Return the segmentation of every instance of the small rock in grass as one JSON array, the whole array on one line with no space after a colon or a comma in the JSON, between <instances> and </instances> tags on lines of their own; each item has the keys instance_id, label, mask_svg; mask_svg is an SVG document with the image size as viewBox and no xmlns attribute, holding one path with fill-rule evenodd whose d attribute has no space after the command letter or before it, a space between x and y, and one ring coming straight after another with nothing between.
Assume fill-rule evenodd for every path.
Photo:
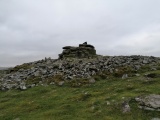
<instances>
[{"instance_id":1,"label":"small rock in grass","mask_svg":"<svg viewBox=\"0 0 160 120\"><path fill-rule=\"evenodd\" d=\"M152 95L138 97L134 99L139 103L139 108L146 110L155 111L160 111L160 95L150 94Z\"/></svg>"},{"instance_id":2,"label":"small rock in grass","mask_svg":"<svg viewBox=\"0 0 160 120\"><path fill-rule=\"evenodd\" d=\"M89 83L91 83L92 84L96 82L94 78L90 78L92 79L89 79Z\"/></svg>"},{"instance_id":3,"label":"small rock in grass","mask_svg":"<svg viewBox=\"0 0 160 120\"><path fill-rule=\"evenodd\" d=\"M110 105L110 102L108 101L105 103L108 105Z\"/></svg>"},{"instance_id":4,"label":"small rock in grass","mask_svg":"<svg viewBox=\"0 0 160 120\"><path fill-rule=\"evenodd\" d=\"M62 86L64 83L64 81L61 81L57 84L60 86Z\"/></svg>"},{"instance_id":5,"label":"small rock in grass","mask_svg":"<svg viewBox=\"0 0 160 120\"><path fill-rule=\"evenodd\" d=\"M135 76L139 77L141 75L139 74L135 74Z\"/></svg>"},{"instance_id":6,"label":"small rock in grass","mask_svg":"<svg viewBox=\"0 0 160 120\"><path fill-rule=\"evenodd\" d=\"M122 104L122 112L125 113L129 113L130 111L130 107L128 102L126 101L125 100Z\"/></svg>"},{"instance_id":7,"label":"small rock in grass","mask_svg":"<svg viewBox=\"0 0 160 120\"><path fill-rule=\"evenodd\" d=\"M160 120L160 118L153 118L150 120Z\"/></svg>"},{"instance_id":8,"label":"small rock in grass","mask_svg":"<svg viewBox=\"0 0 160 120\"><path fill-rule=\"evenodd\" d=\"M128 78L128 74L124 74L122 77L122 79L124 79Z\"/></svg>"},{"instance_id":9,"label":"small rock in grass","mask_svg":"<svg viewBox=\"0 0 160 120\"><path fill-rule=\"evenodd\" d=\"M54 85L56 83L52 82L51 81L50 85Z\"/></svg>"}]
</instances>

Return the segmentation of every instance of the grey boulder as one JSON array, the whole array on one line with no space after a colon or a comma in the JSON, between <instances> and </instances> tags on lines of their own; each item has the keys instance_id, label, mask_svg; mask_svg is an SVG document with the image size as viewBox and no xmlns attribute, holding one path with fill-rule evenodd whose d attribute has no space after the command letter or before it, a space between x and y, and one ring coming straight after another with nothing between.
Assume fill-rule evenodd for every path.
<instances>
[{"instance_id":1,"label":"grey boulder","mask_svg":"<svg viewBox=\"0 0 160 120\"><path fill-rule=\"evenodd\" d=\"M134 99L139 103L139 108L146 110L159 111L160 111L160 95L150 94L152 95L150 95L143 97L138 97Z\"/></svg>"}]
</instances>

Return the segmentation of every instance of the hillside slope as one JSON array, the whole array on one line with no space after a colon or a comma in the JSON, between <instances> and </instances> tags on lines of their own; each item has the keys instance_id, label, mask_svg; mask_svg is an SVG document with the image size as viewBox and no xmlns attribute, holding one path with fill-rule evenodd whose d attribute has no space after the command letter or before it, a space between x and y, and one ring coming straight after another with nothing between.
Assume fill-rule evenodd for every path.
<instances>
[{"instance_id":1,"label":"hillside slope","mask_svg":"<svg viewBox=\"0 0 160 120\"><path fill-rule=\"evenodd\" d=\"M138 108L138 104L135 100L135 97L140 96L154 94L160 95L160 65L157 64L157 68L153 70L151 66L146 65L144 66L136 72L128 72L126 77L122 77L120 71L115 73L106 75L105 73L92 76L96 80L95 84L86 82L85 79L81 79L82 86L77 86L77 81L66 82L61 86L55 85L51 85L37 86L30 89L24 90L16 90L0 91L0 120L62 120L150 120L154 118L160 118L160 112L156 111L150 111ZM122 104L124 101L128 101L131 111L123 114L123 108Z\"/></svg>"}]
</instances>

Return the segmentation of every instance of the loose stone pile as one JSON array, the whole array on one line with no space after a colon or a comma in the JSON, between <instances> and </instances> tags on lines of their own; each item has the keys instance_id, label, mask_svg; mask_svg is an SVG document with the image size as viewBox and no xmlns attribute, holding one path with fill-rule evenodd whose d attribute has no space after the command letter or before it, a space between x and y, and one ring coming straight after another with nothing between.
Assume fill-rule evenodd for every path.
<instances>
[{"instance_id":1,"label":"loose stone pile","mask_svg":"<svg viewBox=\"0 0 160 120\"><path fill-rule=\"evenodd\" d=\"M45 59L29 63L26 63L22 65L18 66L7 71L8 73L0 79L0 90L19 89L27 89L27 88L46 84L46 82L46 80L48 85L49 84L53 84L54 84L55 80L49 81L49 83L48 84L48 78L53 78L57 76L61 76L60 79L61 79L58 85L63 85L65 81L81 78L90 78L94 75L101 73L105 71L105 73L114 73L118 71L120 67L125 67L130 68L135 71L139 70L142 66L147 65L156 66L158 62L159 64L160 59L155 57L149 56L104 56L96 55L96 51L92 45L88 45L85 41L85 43L79 45L79 47L72 47L68 46L63 48L64 49L63 53L59 55L59 59L57 59L45 58ZM94 80L90 80L90 81L94 82L96 81ZM127 77L127 75L126 74L123 78ZM152 68L155 69L157 68Z\"/></svg>"},{"instance_id":2,"label":"loose stone pile","mask_svg":"<svg viewBox=\"0 0 160 120\"><path fill-rule=\"evenodd\" d=\"M16 67L10 70L9 73L2 78L0 80L0 89L2 90L6 90L15 88L16 89L20 88L21 89L25 89L45 83L45 80L50 77L58 75L62 75L62 78L61 82L74 79L79 78L92 78L90 77L104 71L108 73L113 73L118 71L120 66L121 67L126 67L124 66L131 67L133 71L134 70L138 70L143 66L148 64L153 66L158 64L157 63L159 62L159 58L154 57L142 56L109 56L97 56L96 58L88 59L87 58L81 59L74 58L54 59L48 58L34 62L30 63L27 63L20 66L28 66L23 68L17 69L15 72ZM38 82L31 84L26 85L26 83L30 78L30 80L33 78L39 78ZM49 84L54 84L53 82Z\"/></svg>"}]
</instances>

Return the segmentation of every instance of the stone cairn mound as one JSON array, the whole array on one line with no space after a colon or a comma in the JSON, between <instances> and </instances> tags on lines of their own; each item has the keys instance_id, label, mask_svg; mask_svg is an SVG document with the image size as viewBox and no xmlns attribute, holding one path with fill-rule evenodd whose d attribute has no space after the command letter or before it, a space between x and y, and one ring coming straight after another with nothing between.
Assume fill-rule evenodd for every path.
<instances>
[{"instance_id":1,"label":"stone cairn mound","mask_svg":"<svg viewBox=\"0 0 160 120\"><path fill-rule=\"evenodd\" d=\"M82 43L84 44L79 44L79 47L67 46L63 47L63 51L60 55L59 53L59 59L68 58L68 57L73 58L92 58L96 55L96 51L94 46L89 44L87 44L87 42Z\"/></svg>"},{"instance_id":2,"label":"stone cairn mound","mask_svg":"<svg viewBox=\"0 0 160 120\"><path fill-rule=\"evenodd\" d=\"M109 74L113 74L121 71L121 68L129 68L133 71L138 71L142 66L149 65L152 70L156 70L158 68L158 64L160 64L160 58L151 56L142 56L138 55L126 56L104 56L96 55L96 51L94 47L95 46L90 45L85 42L85 43L79 45L79 47L73 47L67 46L63 48L65 50L59 55L59 59L55 59L47 58L41 60L23 64L7 70L5 74L1 77L0 78L0 90L20 89L24 90L35 86L53 84L51 85L56 84L61 85L65 82L72 80L79 79L91 79L89 83L92 83L96 81L92 80L92 76L105 72L105 75ZM126 74L121 76L123 77L121 78L125 78L129 75ZM71 57L72 59L69 58Z\"/></svg>"}]
</instances>

